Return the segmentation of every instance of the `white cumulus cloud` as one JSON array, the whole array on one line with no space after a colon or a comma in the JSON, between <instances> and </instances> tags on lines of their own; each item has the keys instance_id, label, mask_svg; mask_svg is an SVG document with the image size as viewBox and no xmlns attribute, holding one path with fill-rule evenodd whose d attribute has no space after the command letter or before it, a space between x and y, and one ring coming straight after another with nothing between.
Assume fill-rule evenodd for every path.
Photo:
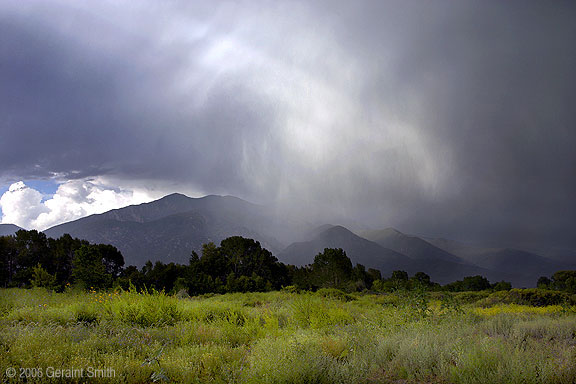
<instances>
[{"instance_id":1,"label":"white cumulus cloud","mask_svg":"<svg viewBox=\"0 0 576 384\"><path fill-rule=\"evenodd\" d=\"M111 187L96 178L95 180L76 180L68 181L60 185L53 196L44 201L42 193L25 185L22 181L12 184L8 191L4 193L0 199L0 205L3 215L0 222L14 224L24 228L43 230L59 224L93 214L102 213L109 210L150 201L150 197L144 192Z\"/></svg>"},{"instance_id":2,"label":"white cumulus cloud","mask_svg":"<svg viewBox=\"0 0 576 384\"><path fill-rule=\"evenodd\" d=\"M0 206L3 214L1 223L6 223L15 224L25 228L31 227L31 221L41 215L46 213L48 209L42 202L43 196L40 192L27 186L21 181L11 185L8 191L4 193L0 199Z\"/></svg>"}]
</instances>

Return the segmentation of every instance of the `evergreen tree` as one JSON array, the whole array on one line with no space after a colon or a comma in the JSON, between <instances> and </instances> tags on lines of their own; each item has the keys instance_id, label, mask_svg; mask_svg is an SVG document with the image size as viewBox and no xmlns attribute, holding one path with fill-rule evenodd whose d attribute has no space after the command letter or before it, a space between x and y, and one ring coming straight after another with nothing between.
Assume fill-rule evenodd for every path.
<instances>
[{"instance_id":1,"label":"evergreen tree","mask_svg":"<svg viewBox=\"0 0 576 384\"><path fill-rule=\"evenodd\" d=\"M103 261L103 257L98 247L93 245L84 245L76 251L73 261L73 270L72 274L76 284L86 289L91 288L98 289L110 287L112 282L112 275L107 273L105 265Z\"/></svg>"},{"instance_id":2,"label":"evergreen tree","mask_svg":"<svg viewBox=\"0 0 576 384\"><path fill-rule=\"evenodd\" d=\"M351 261L347 256L344 250L340 249L325 248L323 252L315 256L312 266L313 277L319 287L343 288L352 276L352 270L353 270Z\"/></svg>"}]
</instances>

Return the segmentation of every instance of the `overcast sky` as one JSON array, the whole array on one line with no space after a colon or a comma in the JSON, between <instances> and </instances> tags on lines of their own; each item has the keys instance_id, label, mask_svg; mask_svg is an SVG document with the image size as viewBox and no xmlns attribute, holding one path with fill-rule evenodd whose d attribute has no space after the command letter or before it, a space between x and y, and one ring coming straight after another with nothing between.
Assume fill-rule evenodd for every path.
<instances>
[{"instance_id":1,"label":"overcast sky","mask_svg":"<svg viewBox=\"0 0 576 384\"><path fill-rule=\"evenodd\" d=\"M176 192L190 195L231 194L257 203L273 204L321 222L343 217L374 227L393 226L407 232L451 238L540 243L544 245L576 247L576 3L569 1L406 1L118 1L3 0L0 4L0 184L2 221L42 229L64 221Z\"/></svg>"}]
</instances>

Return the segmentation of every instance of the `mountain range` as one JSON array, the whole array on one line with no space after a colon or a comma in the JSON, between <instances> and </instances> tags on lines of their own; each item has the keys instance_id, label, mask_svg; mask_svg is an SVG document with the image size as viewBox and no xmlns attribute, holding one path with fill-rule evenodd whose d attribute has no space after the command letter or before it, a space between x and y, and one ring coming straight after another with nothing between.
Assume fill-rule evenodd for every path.
<instances>
[{"instance_id":1,"label":"mountain range","mask_svg":"<svg viewBox=\"0 0 576 384\"><path fill-rule=\"evenodd\" d=\"M90 216L55 226L44 231L47 236L58 237L66 233L96 243L106 243L114 245L123 253L127 265L142 266L147 260L167 262L187 263L192 251L200 252L204 243L212 242L217 243L229 236L239 235L257 240L266 248L272 251L282 262L299 266L312 263L314 256L326 248L343 248L354 264L359 263L366 267L380 269L386 278L394 270L405 270L412 274L419 271L429 274L432 280L443 284L461 279L465 276L483 275L493 282L503 280L510 281L517 287L534 286L539 276L549 276L558 270L569 269L576 264L570 255L576 255L564 252L562 257L553 258L525 250L510 248L480 247L444 239L425 238L403 233L393 228L377 230L363 230L354 232L343 226L326 224L319 226L294 218L286 219L267 207L250 203L236 197L211 195L200 198L191 198L181 194L172 194L153 202L130 206ZM0 226L0 235L13 234L19 227L4 224Z\"/></svg>"},{"instance_id":2,"label":"mountain range","mask_svg":"<svg viewBox=\"0 0 576 384\"><path fill-rule=\"evenodd\" d=\"M432 280L443 284L455 281L465 276L482 275L493 281L508 280L525 285L531 281L529 276L527 280L520 275L497 270L489 269L476 265L437 247L417 237L404 234L394 229L390 228L377 231L361 231L357 234L341 226L324 225L307 241L293 243L283 250L278 256L281 261L292 264L301 265L310 263L310 255L315 255L325 248L340 248L344 249L353 262L362 264L368 268L374 268L383 271L385 276L394 270L404 270L412 274L421 271L425 272L431 276ZM358 235L364 233L364 238Z\"/></svg>"},{"instance_id":3,"label":"mountain range","mask_svg":"<svg viewBox=\"0 0 576 384\"><path fill-rule=\"evenodd\" d=\"M291 229L284 223L273 218L264 207L249 203L236 197L211 195L200 198L192 198L179 194L173 194L152 202L130 206L90 216L56 226L44 231L49 237L58 237L66 233L92 242L112 244L122 251L127 264L142 265L148 260L170 262L187 263L192 251L200 252L204 243L213 242L217 243L230 236L239 235L256 239L266 248L276 253L284 246L273 234L278 233L290 233Z\"/></svg>"},{"instance_id":4,"label":"mountain range","mask_svg":"<svg viewBox=\"0 0 576 384\"><path fill-rule=\"evenodd\" d=\"M0 236L5 236L12 235L22 228L12 224L0 224Z\"/></svg>"}]
</instances>

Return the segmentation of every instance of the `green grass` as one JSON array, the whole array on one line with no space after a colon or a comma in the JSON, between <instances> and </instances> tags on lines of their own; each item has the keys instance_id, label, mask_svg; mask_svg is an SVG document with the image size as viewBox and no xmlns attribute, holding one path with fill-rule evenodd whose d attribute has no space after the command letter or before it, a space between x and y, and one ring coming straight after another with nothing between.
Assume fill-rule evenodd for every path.
<instances>
[{"instance_id":1,"label":"green grass","mask_svg":"<svg viewBox=\"0 0 576 384\"><path fill-rule=\"evenodd\" d=\"M39 289L0 289L0 379L6 382L25 382L6 377L6 368L37 368L45 374L42 378L29 377L26 382L86 382L86 378L46 379L47 368L112 368L117 378L109 382L242 383L576 383L576 315L573 307L560 306L536 307L495 302L492 308L476 304L468 297L458 303L458 297L436 297L429 302L409 295L349 295L330 290L313 293L276 292L216 295L193 298L178 298L155 292L140 294L132 292L70 292L58 294ZM105 382L104 377L93 381Z\"/></svg>"}]
</instances>

